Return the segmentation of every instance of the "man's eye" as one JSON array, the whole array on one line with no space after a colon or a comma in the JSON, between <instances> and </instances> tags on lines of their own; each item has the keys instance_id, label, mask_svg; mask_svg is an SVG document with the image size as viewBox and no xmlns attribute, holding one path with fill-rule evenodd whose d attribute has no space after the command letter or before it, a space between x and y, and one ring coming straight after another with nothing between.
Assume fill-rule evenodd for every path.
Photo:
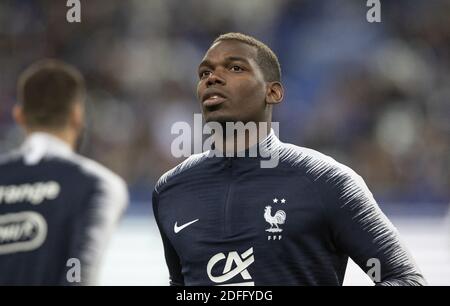
<instances>
[{"instance_id":1,"label":"man's eye","mask_svg":"<svg viewBox=\"0 0 450 306\"><path fill-rule=\"evenodd\" d=\"M240 67L238 66L232 66L230 70L234 72L240 72L244 70Z\"/></svg>"},{"instance_id":2,"label":"man's eye","mask_svg":"<svg viewBox=\"0 0 450 306\"><path fill-rule=\"evenodd\" d=\"M211 72L209 71L203 71L199 73L199 77L202 79L210 75Z\"/></svg>"}]
</instances>

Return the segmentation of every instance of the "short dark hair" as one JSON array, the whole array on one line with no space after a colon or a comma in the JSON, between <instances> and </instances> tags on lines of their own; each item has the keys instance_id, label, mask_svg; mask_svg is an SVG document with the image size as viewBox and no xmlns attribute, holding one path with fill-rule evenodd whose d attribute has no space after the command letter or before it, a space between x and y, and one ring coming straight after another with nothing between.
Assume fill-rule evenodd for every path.
<instances>
[{"instance_id":1,"label":"short dark hair","mask_svg":"<svg viewBox=\"0 0 450 306\"><path fill-rule=\"evenodd\" d=\"M265 79L268 82L281 81L281 67L278 59L276 55L267 45L253 37L240 33L235 33L231 33L223 34L214 40L213 45L218 42L223 41L229 40L233 40L241 42L251 46L255 47L257 51L257 58L256 60L262 71Z\"/></svg>"},{"instance_id":2,"label":"short dark hair","mask_svg":"<svg viewBox=\"0 0 450 306\"><path fill-rule=\"evenodd\" d=\"M84 79L81 74L76 68L61 61L52 59L46 59L33 64L22 73L19 78L17 91L19 102L22 105L25 119L27 126L32 127L61 128L67 124L69 117L75 103L84 103L85 94L86 92Z\"/></svg>"}]
</instances>

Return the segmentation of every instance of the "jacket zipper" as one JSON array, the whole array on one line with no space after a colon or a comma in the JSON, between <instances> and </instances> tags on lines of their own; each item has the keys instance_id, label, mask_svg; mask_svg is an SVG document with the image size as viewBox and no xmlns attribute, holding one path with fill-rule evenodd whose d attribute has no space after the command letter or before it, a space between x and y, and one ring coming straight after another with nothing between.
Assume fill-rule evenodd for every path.
<instances>
[{"instance_id":1,"label":"jacket zipper","mask_svg":"<svg viewBox=\"0 0 450 306\"><path fill-rule=\"evenodd\" d=\"M233 188L232 164L232 158L227 158L226 165L227 176L228 181L228 185L225 202L224 209L224 221L223 232L225 236L228 235L227 230L229 228L228 221L229 207L232 196Z\"/></svg>"}]
</instances>

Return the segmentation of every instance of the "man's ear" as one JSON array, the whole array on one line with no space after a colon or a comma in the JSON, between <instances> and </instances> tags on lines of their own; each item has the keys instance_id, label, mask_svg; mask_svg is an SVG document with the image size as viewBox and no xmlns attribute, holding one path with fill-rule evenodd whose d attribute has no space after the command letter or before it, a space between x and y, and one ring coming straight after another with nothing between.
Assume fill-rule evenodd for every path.
<instances>
[{"instance_id":1,"label":"man's ear","mask_svg":"<svg viewBox=\"0 0 450 306\"><path fill-rule=\"evenodd\" d=\"M26 126L26 122L23 110L23 107L19 105L14 105L13 109L12 110L12 114L13 118L17 124L23 128L27 127Z\"/></svg>"},{"instance_id":2,"label":"man's ear","mask_svg":"<svg viewBox=\"0 0 450 306\"><path fill-rule=\"evenodd\" d=\"M72 112L70 118L70 125L76 129L78 131L79 131L83 128L84 124L84 104L80 102L75 102L77 103L74 103Z\"/></svg>"},{"instance_id":3,"label":"man's ear","mask_svg":"<svg viewBox=\"0 0 450 306\"><path fill-rule=\"evenodd\" d=\"M269 104L278 104L282 102L284 95L284 89L281 83L279 82L269 82L267 84L266 99L266 103Z\"/></svg>"}]
</instances>

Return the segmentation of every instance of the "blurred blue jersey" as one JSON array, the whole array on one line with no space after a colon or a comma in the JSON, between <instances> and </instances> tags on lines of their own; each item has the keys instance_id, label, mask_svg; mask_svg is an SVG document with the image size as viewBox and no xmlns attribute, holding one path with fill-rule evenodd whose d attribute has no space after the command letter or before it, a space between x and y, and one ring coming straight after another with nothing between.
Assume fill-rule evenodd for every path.
<instances>
[{"instance_id":1,"label":"blurred blue jersey","mask_svg":"<svg viewBox=\"0 0 450 306\"><path fill-rule=\"evenodd\" d=\"M72 266L71 257L80 263L80 281L72 284L95 284L101 256L116 224L128 202L128 193L124 181L107 169L95 162L74 153L65 143L54 137L44 133L33 133L19 150L0 158L0 285L50 285L71 284L72 279L66 277Z\"/></svg>"}]
</instances>

